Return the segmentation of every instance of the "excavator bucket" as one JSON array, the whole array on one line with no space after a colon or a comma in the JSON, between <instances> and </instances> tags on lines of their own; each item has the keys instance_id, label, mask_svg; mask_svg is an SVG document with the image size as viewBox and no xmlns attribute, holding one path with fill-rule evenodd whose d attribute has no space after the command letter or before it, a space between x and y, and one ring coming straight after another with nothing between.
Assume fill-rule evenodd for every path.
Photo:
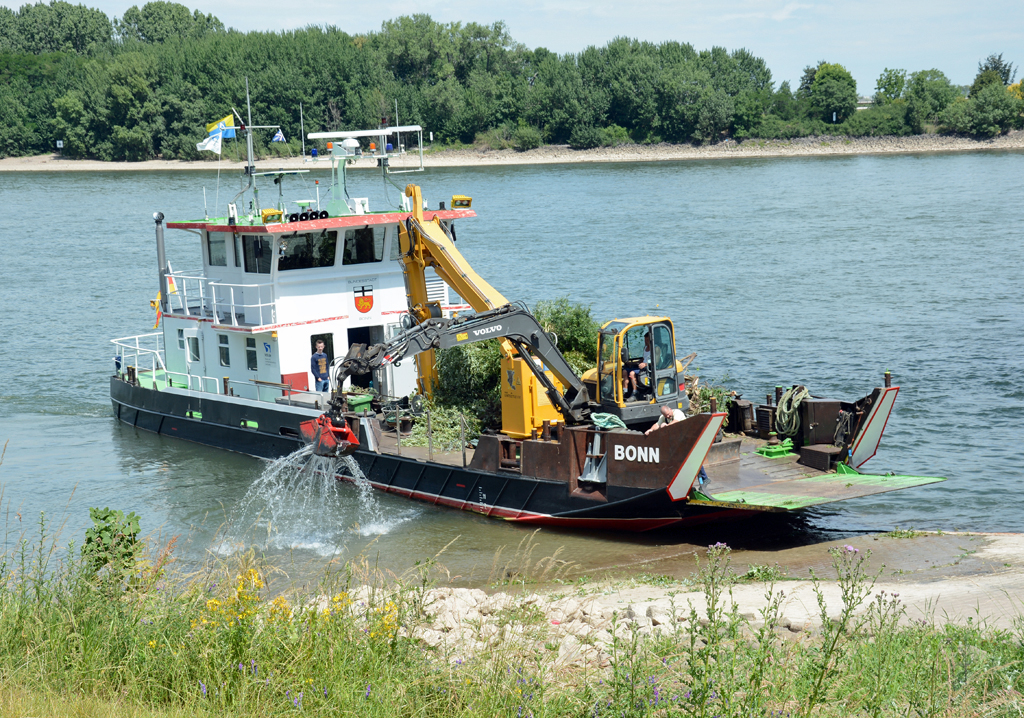
<instances>
[{"instance_id":1,"label":"excavator bucket","mask_svg":"<svg viewBox=\"0 0 1024 718\"><path fill-rule=\"evenodd\" d=\"M328 457L347 456L355 452L359 445L358 439L342 418L340 426L334 423L329 415L323 414L316 419L302 422L299 427L301 439L314 446L314 454Z\"/></svg>"}]
</instances>

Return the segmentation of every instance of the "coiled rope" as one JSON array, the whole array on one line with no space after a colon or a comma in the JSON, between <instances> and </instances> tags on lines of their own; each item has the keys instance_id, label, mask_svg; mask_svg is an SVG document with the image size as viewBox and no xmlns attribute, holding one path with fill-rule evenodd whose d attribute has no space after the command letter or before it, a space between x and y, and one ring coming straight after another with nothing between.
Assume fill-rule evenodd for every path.
<instances>
[{"instance_id":1,"label":"coiled rope","mask_svg":"<svg viewBox=\"0 0 1024 718\"><path fill-rule=\"evenodd\" d=\"M803 400L810 396L809 392L805 386L799 385L785 391L780 400L776 409L775 424L776 433L783 436L794 437L800 429L800 422L798 409Z\"/></svg>"}]
</instances>

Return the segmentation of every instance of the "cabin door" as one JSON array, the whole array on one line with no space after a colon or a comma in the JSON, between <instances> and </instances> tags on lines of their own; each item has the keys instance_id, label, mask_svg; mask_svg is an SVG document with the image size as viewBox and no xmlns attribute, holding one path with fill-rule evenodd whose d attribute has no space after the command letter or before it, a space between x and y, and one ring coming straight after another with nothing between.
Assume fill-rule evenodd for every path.
<instances>
[{"instance_id":1,"label":"cabin door","mask_svg":"<svg viewBox=\"0 0 1024 718\"><path fill-rule=\"evenodd\" d=\"M199 336L198 328L183 329L183 335L185 343L185 354L187 379L190 390L202 390L202 378L205 374L204 352L201 340Z\"/></svg>"},{"instance_id":2,"label":"cabin door","mask_svg":"<svg viewBox=\"0 0 1024 718\"><path fill-rule=\"evenodd\" d=\"M382 396L399 397L408 396L416 387L416 367L414 359L408 358L404 361L400 361L396 364L390 364L381 371L381 392ZM395 323L385 326L386 337L389 342L402 331L402 325Z\"/></svg>"}]
</instances>

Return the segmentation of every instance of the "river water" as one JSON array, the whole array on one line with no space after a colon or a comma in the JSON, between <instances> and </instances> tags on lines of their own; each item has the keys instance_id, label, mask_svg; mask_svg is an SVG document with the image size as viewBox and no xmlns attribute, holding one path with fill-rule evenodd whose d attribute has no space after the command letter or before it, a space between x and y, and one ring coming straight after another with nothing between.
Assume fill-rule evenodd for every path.
<instances>
[{"instance_id":1,"label":"river water","mask_svg":"<svg viewBox=\"0 0 1024 718\"><path fill-rule=\"evenodd\" d=\"M862 396L889 369L902 388L882 446L866 469L950 477L943 484L843 503L786 520L639 536L538 532L534 559L556 551L589 573L716 540L768 548L851 532L905 527L1024 532L1019 493L1024 424L1024 253L1020 230L1024 153L977 153L437 169L416 176L432 206L455 193L471 194L479 217L458 223L459 247L476 269L507 297L529 302L563 295L590 304L597 319L655 313L673 316L683 352L697 351L702 376L719 379L756 400L778 384L804 383L816 394L844 399ZM212 204L218 188L211 172L0 173L0 443L9 442L0 470L8 542L46 515L66 540L82 536L90 505L134 510L153 537L183 536L178 551L190 561L237 546L237 527L227 524L267 465L256 459L139 432L114 422L107 397L112 338L150 331L157 280L151 213L160 210L170 219L202 217L204 185ZM467 583L487 582L498 550L506 560L530 531L503 522L381 495L369 504L355 486L340 485L296 506L304 532L256 545L280 565L318 569L328 560L361 555L398 572L448 546L440 561ZM199 266L198 241L191 233L168 231L168 255L176 270ZM379 179L368 172L353 179L375 207L385 200ZM238 179L224 177L218 195L225 201Z\"/></svg>"}]
</instances>

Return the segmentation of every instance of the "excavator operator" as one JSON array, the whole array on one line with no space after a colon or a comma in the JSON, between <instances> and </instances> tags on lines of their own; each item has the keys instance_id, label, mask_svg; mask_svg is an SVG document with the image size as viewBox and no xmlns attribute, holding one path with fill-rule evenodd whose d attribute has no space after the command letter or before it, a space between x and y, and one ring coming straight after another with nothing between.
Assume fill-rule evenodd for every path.
<instances>
[{"instance_id":1,"label":"excavator operator","mask_svg":"<svg viewBox=\"0 0 1024 718\"><path fill-rule=\"evenodd\" d=\"M626 401L637 400L650 391L649 382L652 357L652 339L650 329L644 333L644 347L641 359L630 367L623 366L623 396ZM645 385L644 377L649 380Z\"/></svg>"}]
</instances>

